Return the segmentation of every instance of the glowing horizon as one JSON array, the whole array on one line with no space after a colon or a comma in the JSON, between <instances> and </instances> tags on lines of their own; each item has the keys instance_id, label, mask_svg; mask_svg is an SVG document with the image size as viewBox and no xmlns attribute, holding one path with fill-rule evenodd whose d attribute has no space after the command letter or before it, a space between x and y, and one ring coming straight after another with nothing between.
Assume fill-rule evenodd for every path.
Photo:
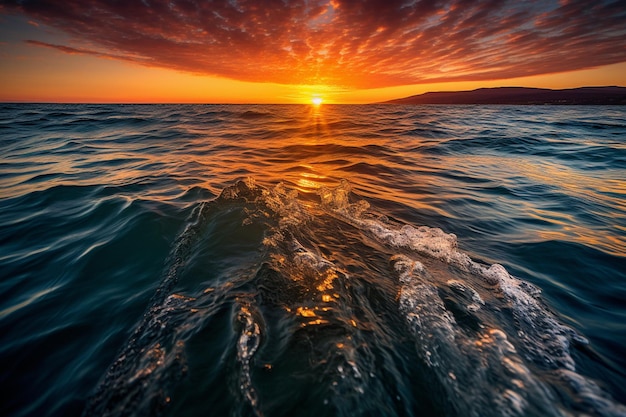
<instances>
[{"instance_id":1,"label":"glowing horizon","mask_svg":"<svg viewBox=\"0 0 626 417\"><path fill-rule=\"evenodd\" d=\"M591 8L583 2L562 0L537 4L478 1L445 0L437 4L422 0L407 3L402 1L292 0L275 6L271 1L216 1L210 4L193 0L143 2L130 5L99 0L51 2L29 1L8 1L0 7L0 75L2 82L0 101L81 102L268 103L311 103L311 96L320 95L325 103L371 103L433 91L469 90L484 87L513 86L553 88L571 88L583 86L626 85L626 52L624 48L626 7L618 2L600 1Z\"/></svg>"}]
</instances>

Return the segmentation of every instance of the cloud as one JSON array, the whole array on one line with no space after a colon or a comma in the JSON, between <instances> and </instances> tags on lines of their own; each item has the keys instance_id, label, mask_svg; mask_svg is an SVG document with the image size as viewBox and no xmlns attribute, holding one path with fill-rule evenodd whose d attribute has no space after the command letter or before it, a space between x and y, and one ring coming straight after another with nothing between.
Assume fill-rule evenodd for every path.
<instances>
[{"instance_id":1,"label":"cloud","mask_svg":"<svg viewBox=\"0 0 626 417\"><path fill-rule=\"evenodd\" d=\"M30 19L66 33L72 41L60 46L43 40L30 40L31 44L56 48L66 53L84 53L199 74L209 74L247 81L293 84L325 84L357 88L369 88L431 82L492 80L584 69L626 61L626 25L626 4L622 0L598 1L523 2L495 0L362 0L258 0L203 1L199 0L132 0L119 2L107 0L14 0L4 2L3 13L22 13Z\"/></svg>"},{"instance_id":2,"label":"cloud","mask_svg":"<svg viewBox=\"0 0 626 417\"><path fill-rule=\"evenodd\" d=\"M84 49L80 49L62 45L58 45L52 44L45 42L33 40L27 40L26 43L37 46L41 46L59 50L62 52L69 54L79 54L94 55L100 57L104 57L108 55L97 52Z\"/></svg>"}]
</instances>

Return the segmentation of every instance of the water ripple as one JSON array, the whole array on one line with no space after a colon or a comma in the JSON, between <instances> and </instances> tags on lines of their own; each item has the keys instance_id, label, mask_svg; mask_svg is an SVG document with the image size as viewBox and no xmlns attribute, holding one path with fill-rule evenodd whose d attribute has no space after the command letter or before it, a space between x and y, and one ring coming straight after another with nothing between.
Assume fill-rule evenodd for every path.
<instances>
[{"instance_id":1,"label":"water ripple","mask_svg":"<svg viewBox=\"0 0 626 417\"><path fill-rule=\"evenodd\" d=\"M123 415L135 410L168 415L297 415L488 415L499 406L519 415L543 412L550 414L622 415L625 402L626 266L626 115L623 107L479 106L394 106L44 105L0 105L0 356L5 397L0 413L7 416L80 415L87 405L99 415ZM504 264L505 272L483 265Z\"/></svg>"}]
</instances>

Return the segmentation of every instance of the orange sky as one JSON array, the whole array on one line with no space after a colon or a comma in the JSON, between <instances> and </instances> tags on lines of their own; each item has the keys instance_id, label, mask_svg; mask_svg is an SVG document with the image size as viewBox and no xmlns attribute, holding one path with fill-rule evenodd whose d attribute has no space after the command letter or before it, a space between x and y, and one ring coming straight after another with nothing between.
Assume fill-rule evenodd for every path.
<instances>
[{"instance_id":1,"label":"orange sky","mask_svg":"<svg viewBox=\"0 0 626 417\"><path fill-rule=\"evenodd\" d=\"M589 85L626 85L626 25L626 6L618 1L575 1L515 2L479 0L471 2L461 0L404 2L371 0L359 1L294 0L287 2L239 0L208 3L193 0L128 2L116 5L104 0L70 0L62 2L28 0L0 5L0 101L73 102L190 102L213 103L308 103L316 94L329 103L368 103L428 92L502 86L568 88Z\"/></svg>"}]
</instances>

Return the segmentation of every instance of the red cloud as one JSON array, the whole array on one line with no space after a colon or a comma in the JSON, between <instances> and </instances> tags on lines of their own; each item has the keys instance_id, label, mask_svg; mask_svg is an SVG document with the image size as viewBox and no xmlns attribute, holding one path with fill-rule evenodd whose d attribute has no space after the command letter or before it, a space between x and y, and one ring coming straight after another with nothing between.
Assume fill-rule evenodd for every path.
<instances>
[{"instance_id":1,"label":"red cloud","mask_svg":"<svg viewBox=\"0 0 626 417\"><path fill-rule=\"evenodd\" d=\"M442 0L438 1L350 0L233 0L229 1L157 0L114 2L106 0L79 0L57 1L16 0L5 2L4 12L15 11L69 34L73 40L70 45L56 45L36 40L30 43L56 48L69 53L86 53L201 74L209 74L249 81L301 84L330 84L351 87L369 88L428 82L499 79L581 69L626 61L626 25L626 3L620 0L591 2L574 0L548 6L543 2L524 2L493 0Z\"/></svg>"}]
</instances>

